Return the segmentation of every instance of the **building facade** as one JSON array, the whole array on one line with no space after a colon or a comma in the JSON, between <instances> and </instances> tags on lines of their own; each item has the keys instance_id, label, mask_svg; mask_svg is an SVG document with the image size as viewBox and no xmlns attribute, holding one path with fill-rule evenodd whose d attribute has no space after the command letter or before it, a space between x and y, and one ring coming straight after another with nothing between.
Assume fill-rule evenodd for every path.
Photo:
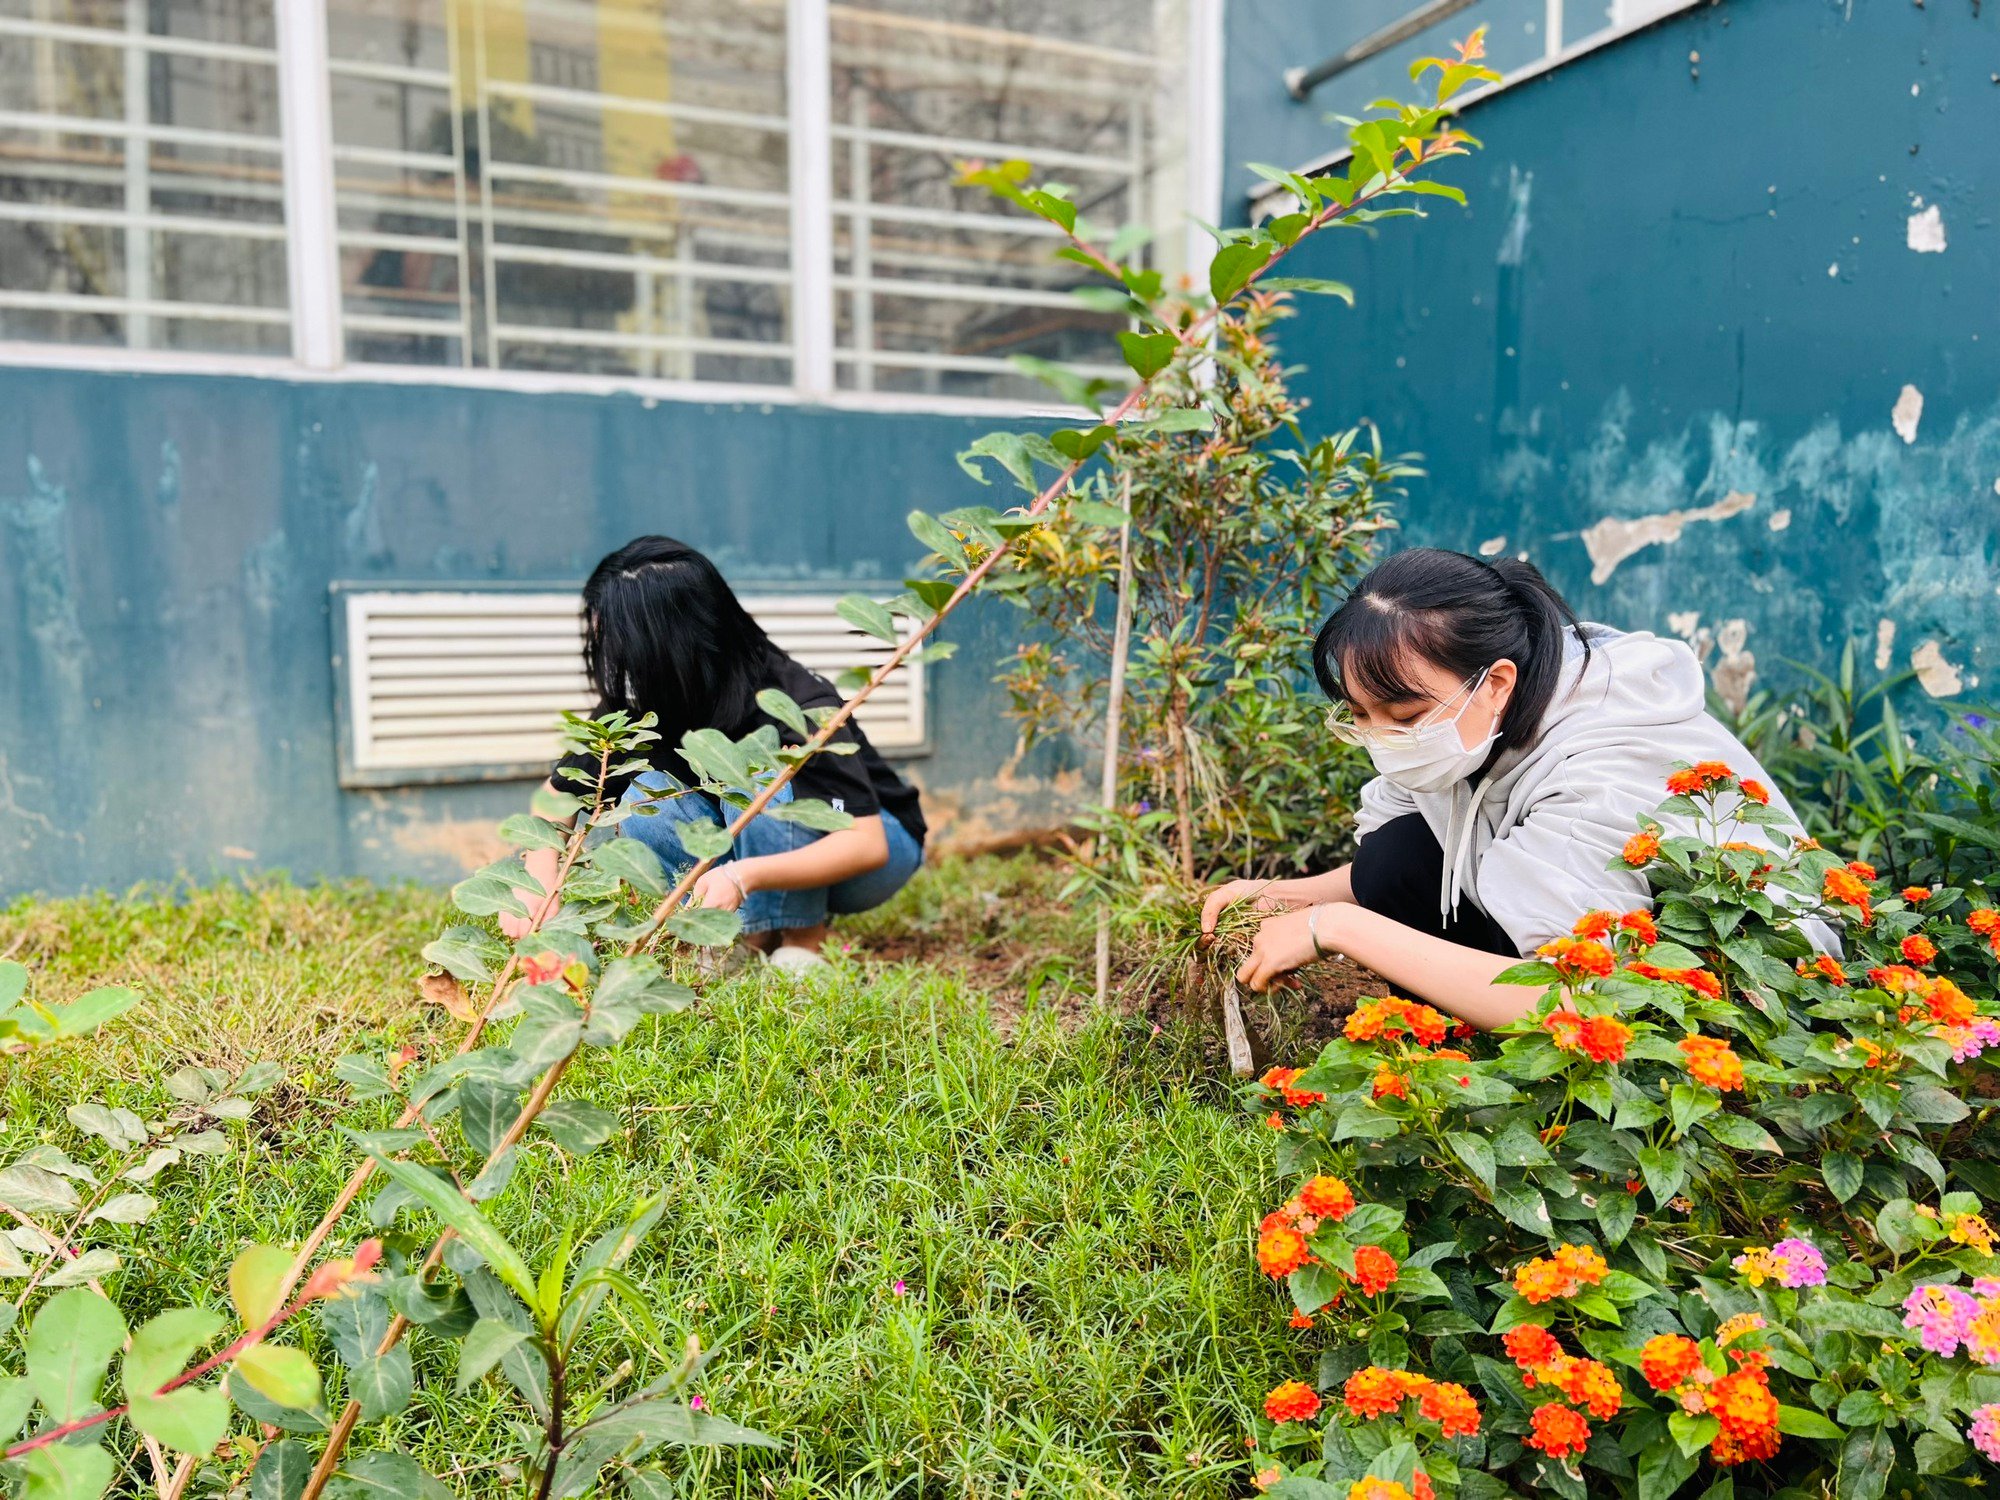
<instances>
[{"instance_id":1,"label":"building facade","mask_svg":"<svg viewBox=\"0 0 2000 1500\"><path fill-rule=\"evenodd\" d=\"M521 802L551 714L580 691L565 597L602 552L645 530L700 544L804 656L832 664L860 648L828 615L833 595L893 587L920 552L901 517L986 498L952 459L979 432L1036 416L1046 397L1015 357L1102 365L1113 325L1077 302L1048 235L952 183L957 161L1023 155L1068 184L1095 220L1141 225L1164 272L1200 274L1209 240L1189 219L1236 223L1261 210L1245 161L1313 162L1336 141L1325 118L1396 91L1408 58L1483 20L1509 84L1469 113L1489 150L1456 172L1471 205L1312 249L1313 267L1357 282L1360 308L1307 307L1285 338L1324 427L1367 416L1432 468L1403 514L1410 537L1535 555L1591 613L1627 626L1709 632L1716 657L1813 656L1844 632L1894 624L1893 664L1928 642L1933 686L1978 677L2000 465L1993 197L2000 103L1978 49L2000 37L2000 7L1833 0L1352 0L853 0L0 0L0 890L61 889L252 869L442 877L491 855L490 825ZM963 840L1059 817L1080 784L1057 746L1022 762L990 679L1016 625L1005 606L976 604L950 627L960 649L871 721ZM1417 11L1434 21L1295 98L1291 80ZM1891 410L1908 384L1925 404L1907 443Z\"/></svg>"}]
</instances>

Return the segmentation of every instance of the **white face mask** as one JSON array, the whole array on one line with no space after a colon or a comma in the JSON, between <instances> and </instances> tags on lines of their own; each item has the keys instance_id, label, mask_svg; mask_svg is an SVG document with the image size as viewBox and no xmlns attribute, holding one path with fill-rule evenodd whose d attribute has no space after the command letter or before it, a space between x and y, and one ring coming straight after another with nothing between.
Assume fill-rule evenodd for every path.
<instances>
[{"instance_id":1,"label":"white face mask","mask_svg":"<svg viewBox=\"0 0 2000 1500\"><path fill-rule=\"evenodd\" d=\"M1483 671L1462 689L1467 699L1450 717L1429 719L1416 726L1373 729L1350 725L1347 736L1367 750L1378 773L1394 784L1411 793L1439 793L1470 777L1484 764L1499 733L1498 716L1486 737L1479 744L1467 749L1460 736L1458 725L1488 673Z\"/></svg>"}]
</instances>

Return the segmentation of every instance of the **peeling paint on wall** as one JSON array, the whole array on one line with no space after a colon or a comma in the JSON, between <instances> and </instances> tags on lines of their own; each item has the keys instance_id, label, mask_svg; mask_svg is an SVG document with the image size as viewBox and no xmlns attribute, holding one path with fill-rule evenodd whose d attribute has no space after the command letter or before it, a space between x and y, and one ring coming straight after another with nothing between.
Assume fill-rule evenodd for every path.
<instances>
[{"instance_id":1,"label":"peeling paint on wall","mask_svg":"<svg viewBox=\"0 0 2000 1500\"><path fill-rule=\"evenodd\" d=\"M1670 629L1684 640L1692 640L1699 625L1700 614L1695 611L1672 612L1667 616Z\"/></svg>"},{"instance_id":2,"label":"peeling paint on wall","mask_svg":"<svg viewBox=\"0 0 2000 1500\"><path fill-rule=\"evenodd\" d=\"M1918 253L1942 253L1947 247L1946 234L1939 206L1934 203L1909 216L1906 234L1908 249Z\"/></svg>"},{"instance_id":3,"label":"peeling paint on wall","mask_svg":"<svg viewBox=\"0 0 2000 1500\"><path fill-rule=\"evenodd\" d=\"M1479 555L1484 558L1490 558L1498 555L1505 550L1507 539L1504 534L1487 540L1480 543L1478 549Z\"/></svg>"},{"instance_id":4,"label":"peeling paint on wall","mask_svg":"<svg viewBox=\"0 0 2000 1500\"><path fill-rule=\"evenodd\" d=\"M1910 661L1919 683L1927 694L1935 698L1955 696L1963 690L1962 676L1958 667L1944 658L1941 646L1935 640L1926 640L1912 652Z\"/></svg>"},{"instance_id":5,"label":"peeling paint on wall","mask_svg":"<svg viewBox=\"0 0 2000 1500\"><path fill-rule=\"evenodd\" d=\"M1733 490L1709 506L1675 510L1632 518L1605 517L1580 533L1593 565L1592 583L1605 583L1623 561L1647 546L1678 542L1686 525L1699 521L1721 521L1754 507L1756 495Z\"/></svg>"},{"instance_id":6,"label":"peeling paint on wall","mask_svg":"<svg viewBox=\"0 0 2000 1500\"><path fill-rule=\"evenodd\" d=\"M1905 444L1914 444L1923 411L1924 399L1920 390L1913 385L1906 384L1902 388L1891 414L1892 425L1897 434Z\"/></svg>"},{"instance_id":7,"label":"peeling paint on wall","mask_svg":"<svg viewBox=\"0 0 2000 1500\"><path fill-rule=\"evenodd\" d=\"M1711 680L1718 695L1737 714L1743 713L1756 678L1756 658L1747 648L1748 622L1737 617L1725 622L1716 633L1716 644L1719 654L1717 662L1711 670Z\"/></svg>"},{"instance_id":8,"label":"peeling paint on wall","mask_svg":"<svg viewBox=\"0 0 2000 1500\"><path fill-rule=\"evenodd\" d=\"M1496 257L1498 265L1520 267L1525 259L1525 243L1530 227L1529 211L1533 185L1533 173L1510 167L1508 198L1508 217Z\"/></svg>"},{"instance_id":9,"label":"peeling paint on wall","mask_svg":"<svg viewBox=\"0 0 2000 1500\"><path fill-rule=\"evenodd\" d=\"M1897 629L1896 621L1885 617L1878 622L1876 633L1876 649L1874 659L1875 670L1879 673L1887 672L1893 660L1893 650Z\"/></svg>"},{"instance_id":10,"label":"peeling paint on wall","mask_svg":"<svg viewBox=\"0 0 2000 1500\"><path fill-rule=\"evenodd\" d=\"M1780 532L1789 527L1792 519L1792 511L1788 508L1780 508L1773 513L1768 522L1769 529L1774 532Z\"/></svg>"}]
</instances>

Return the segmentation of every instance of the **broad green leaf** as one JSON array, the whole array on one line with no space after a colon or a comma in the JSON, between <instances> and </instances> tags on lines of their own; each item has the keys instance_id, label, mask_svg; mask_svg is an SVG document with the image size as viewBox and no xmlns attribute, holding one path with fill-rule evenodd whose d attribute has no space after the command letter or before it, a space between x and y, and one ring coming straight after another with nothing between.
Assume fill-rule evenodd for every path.
<instances>
[{"instance_id":1,"label":"broad green leaf","mask_svg":"<svg viewBox=\"0 0 2000 1500\"><path fill-rule=\"evenodd\" d=\"M27 1379L19 1377L0 1377L0 1448L12 1442L23 1426L35 1400L34 1392Z\"/></svg>"},{"instance_id":2,"label":"broad green leaf","mask_svg":"<svg viewBox=\"0 0 2000 1500\"><path fill-rule=\"evenodd\" d=\"M229 1285L232 1300L245 1331L263 1327L280 1308L284 1281L290 1269L293 1254L278 1247L258 1244L248 1247L238 1255L229 1272Z\"/></svg>"},{"instance_id":3,"label":"broad green leaf","mask_svg":"<svg viewBox=\"0 0 2000 1500\"><path fill-rule=\"evenodd\" d=\"M1496 1184L1493 1195L1494 1206L1510 1221L1533 1234L1545 1236L1551 1233L1551 1218L1543 1195L1524 1181L1502 1181Z\"/></svg>"},{"instance_id":4,"label":"broad green leaf","mask_svg":"<svg viewBox=\"0 0 2000 1500\"><path fill-rule=\"evenodd\" d=\"M669 887L659 855L637 838L616 837L607 839L592 852L590 861L594 869L623 881L642 894L657 897L665 894Z\"/></svg>"},{"instance_id":5,"label":"broad green leaf","mask_svg":"<svg viewBox=\"0 0 2000 1500\"><path fill-rule=\"evenodd\" d=\"M1218 304L1227 303L1268 263L1273 252L1272 247L1264 244L1237 242L1222 246L1214 254L1210 264L1209 278L1211 293Z\"/></svg>"},{"instance_id":6,"label":"broad green leaf","mask_svg":"<svg viewBox=\"0 0 2000 1500\"><path fill-rule=\"evenodd\" d=\"M250 1500L299 1500L314 1463L311 1451L297 1441L286 1439L269 1445L260 1456L250 1478Z\"/></svg>"},{"instance_id":7,"label":"broad green leaf","mask_svg":"<svg viewBox=\"0 0 2000 1500\"><path fill-rule=\"evenodd\" d=\"M56 1269L44 1278L43 1285L50 1288L81 1286L93 1280L99 1280L119 1269L122 1263L117 1253L103 1247L94 1247L71 1259L61 1262Z\"/></svg>"},{"instance_id":8,"label":"broad green leaf","mask_svg":"<svg viewBox=\"0 0 2000 1500\"><path fill-rule=\"evenodd\" d=\"M1171 362L1179 343L1171 332L1163 332L1145 334L1123 330L1117 337L1126 362L1142 380L1150 379Z\"/></svg>"},{"instance_id":9,"label":"broad green leaf","mask_svg":"<svg viewBox=\"0 0 2000 1500\"><path fill-rule=\"evenodd\" d=\"M535 1126L549 1135L564 1151L577 1156L585 1155L603 1145L618 1128L620 1121L616 1114L583 1101L571 1099L555 1101L547 1106L536 1119Z\"/></svg>"},{"instance_id":10,"label":"broad green leaf","mask_svg":"<svg viewBox=\"0 0 2000 1500\"><path fill-rule=\"evenodd\" d=\"M1105 423L1088 429L1060 429L1050 435L1050 441L1057 451L1073 463L1080 463L1092 457L1114 433L1115 429Z\"/></svg>"},{"instance_id":11,"label":"broad green leaf","mask_svg":"<svg viewBox=\"0 0 2000 1500\"><path fill-rule=\"evenodd\" d=\"M481 1318L463 1340L460 1350L456 1389L462 1393L491 1371L511 1349L527 1341L531 1336L529 1332L492 1319Z\"/></svg>"},{"instance_id":12,"label":"broad green leaf","mask_svg":"<svg viewBox=\"0 0 2000 1500\"><path fill-rule=\"evenodd\" d=\"M458 1117L467 1148L483 1159L493 1152L520 1113L520 1092L517 1086L485 1078L468 1078L460 1087L458 1093Z\"/></svg>"},{"instance_id":13,"label":"broad green leaf","mask_svg":"<svg viewBox=\"0 0 2000 1500\"><path fill-rule=\"evenodd\" d=\"M685 907L670 914L664 924L671 934L682 941L696 946L721 947L734 942L741 930L740 913L709 907Z\"/></svg>"},{"instance_id":14,"label":"broad green leaf","mask_svg":"<svg viewBox=\"0 0 2000 1500\"><path fill-rule=\"evenodd\" d=\"M405 1454L392 1450L347 1456L340 1471L329 1482L325 1494L328 1500L454 1500L452 1493Z\"/></svg>"},{"instance_id":15,"label":"broad green leaf","mask_svg":"<svg viewBox=\"0 0 2000 1500\"><path fill-rule=\"evenodd\" d=\"M801 708L790 696L775 688L764 688L757 693L756 700L759 706L764 712L801 735L809 737L812 731Z\"/></svg>"},{"instance_id":16,"label":"broad green leaf","mask_svg":"<svg viewBox=\"0 0 2000 1500\"><path fill-rule=\"evenodd\" d=\"M28 969L16 960L0 960L0 1014L18 1004L26 989L28 981Z\"/></svg>"},{"instance_id":17,"label":"broad green leaf","mask_svg":"<svg viewBox=\"0 0 2000 1500\"><path fill-rule=\"evenodd\" d=\"M1596 1207L1596 1215L1607 1245L1614 1247L1622 1243L1632 1227L1637 1215L1636 1194L1613 1187L1607 1187L1599 1195Z\"/></svg>"},{"instance_id":18,"label":"broad green leaf","mask_svg":"<svg viewBox=\"0 0 2000 1500\"><path fill-rule=\"evenodd\" d=\"M220 1315L203 1309L182 1308L157 1315L133 1333L123 1362L122 1377L128 1401L136 1401L153 1394L183 1372L193 1354L223 1330L227 1323Z\"/></svg>"},{"instance_id":19,"label":"broad green leaf","mask_svg":"<svg viewBox=\"0 0 2000 1500\"><path fill-rule=\"evenodd\" d=\"M1834 1491L1839 1500L1881 1500L1895 1465L1895 1445L1889 1429L1883 1424L1855 1430L1849 1434L1840 1452Z\"/></svg>"},{"instance_id":20,"label":"broad green leaf","mask_svg":"<svg viewBox=\"0 0 2000 1500\"><path fill-rule=\"evenodd\" d=\"M850 593L836 602L836 613L859 631L892 644L899 643L899 634L893 616L881 602L866 595Z\"/></svg>"},{"instance_id":21,"label":"broad green leaf","mask_svg":"<svg viewBox=\"0 0 2000 1500\"><path fill-rule=\"evenodd\" d=\"M497 831L502 840L517 847L531 849L563 849L568 841L571 830L531 813L518 813L509 816L501 822Z\"/></svg>"},{"instance_id":22,"label":"broad green leaf","mask_svg":"<svg viewBox=\"0 0 2000 1500\"><path fill-rule=\"evenodd\" d=\"M1691 1452L1680 1442L1656 1442L1649 1445L1638 1459L1638 1500L1666 1500L1680 1489L1700 1466L1699 1448Z\"/></svg>"},{"instance_id":23,"label":"broad green leaf","mask_svg":"<svg viewBox=\"0 0 2000 1500\"><path fill-rule=\"evenodd\" d=\"M58 1035L64 1037L78 1037L89 1034L138 1003L139 995L128 988L112 986L95 989L62 1006L54 1007Z\"/></svg>"},{"instance_id":24,"label":"broad green leaf","mask_svg":"<svg viewBox=\"0 0 2000 1500\"><path fill-rule=\"evenodd\" d=\"M969 560L963 545L943 523L924 510L912 510L906 518L906 524L916 539L951 566L962 571L969 567Z\"/></svg>"},{"instance_id":25,"label":"broad green leaf","mask_svg":"<svg viewBox=\"0 0 2000 1500\"><path fill-rule=\"evenodd\" d=\"M1457 1132L1446 1135L1445 1141L1453 1152L1476 1177L1490 1189L1495 1185L1497 1171L1493 1148L1484 1137L1470 1132Z\"/></svg>"},{"instance_id":26,"label":"broad green leaf","mask_svg":"<svg viewBox=\"0 0 2000 1500\"><path fill-rule=\"evenodd\" d=\"M1779 1408L1779 1432L1790 1435L1838 1442L1847 1435L1841 1428L1821 1414L1807 1409L1782 1404Z\"/></svg>"},{"instance_id":27,"label":"broad green leaf","mask_svg":"<svg viewBox=\"0 0 2000 1500\"><path fill-rule=\"evenodd\" d=\"M1820 1165L1822 1179L1838 1201L1846 1204L1861 1190L1864 1173L1863 1163L1849 1153L1836 1151L1826 1154Z\"/></svg>"},{"instance_id":28,"label":"broad green leaf","mask_svg":"<svg viewBox=\"0 0 2000 1500\"><path fill-rule=\"evenodd\" d=\"M1770 1132L1757 1122L1745 1116L1722 1112L1706 1120L1703 1127L1709 1135L1726 1146L1739 1150L1782 1153L1782 1148Z\"/></svg>"},{"instance_id":29,"label":"broad green leaf","mask_svg":"<svg viewBox=\"0 0 2000 1500\"><path fill-rule=\"evenodd\" d=\"M28 1455L23 1500L98 1500L108 1486L116 1470L116 1463L111 1454L100 1447L58 1443L34 1451Z\"/></svg>"},{"instance_id":30,"label":"broad green leaf","mask_svg":"<svg viewBox=\"0 0 2000 1500\"><path fill-rule=\"evenodd\" d=\"M18 1162L0 1170L0 1202L30 1217L69 1214L78 1208L81 1200L74 1185L62 1176L29 1162Z\"/></svg>"},{"instance_id":31,"label":"broad green leaf","mask_svg":"<svg viewBox=\"0 0 2000 1500\"><path fill-rule=\"evenodd\" d=\"M257 1392L278 1405L303 1410L317 1407L321 1401L321 1384L318 1369L301 1349L261 1342L244 1350L232 1362L232 1374L248 1382Z\"/></svg>"},{"instance_id":32,"label":"broad green leaf","mask_svg":"<svg viewBox=\"0 0 2000 1500\"><path fill-rule=\"evenodd\" d=\"M765 810L765 814L777 821L791 823L822 832L835 832L853 826L854 816L819 799L794 798L788 801L774 801ZM926 650L945 649L939 645L934 645Z\"/></svg>"},{"instance_id":33,"label":"broad green leaf","mask_svg":"<svg viewBox=\"0 0 2000 1500\"><path fill-rule=\"evenodd\" d=\"M371 1152L379 1167L457 1232L461 1238L523 1302L533 1303L535 1281L524 1259L483 1213L450 1185L416 1164Z\"/></svg>"},{"instance_id":34,"label":"broad green leaf","mask_svg":"<svg viewBox=\"0 0 2000 1500\"><path fill-rule=\"evenodd\" d=\"M347 1377L348 1395L361 1405L361 1421L373 1422L401 1411L408 1404L413 1388L413 1371L411 1355L407 1345L399 1343L386 1354L368 1358L349 1367Z\"/></svg>"},{"instance_id":35,"label":"broad green leaf","mask_svg":"<svg viewBox=\"0 0 2000 1500\"><path fill-rule=\"evenodd\" d=\"M117 1308L97 1292L80 1287L63 1291L38 1309L25 1338L26 1379L53 1423L65 1423L93 1408L109 1362L126 1340L126 1325Z\"/></svg>"},{"instance_id":36,"label":"broad green leaf","mask_svg":"<svg viewBox=\"0 0 2000 1500\"><path fill-rule=\"evenodd\" d=\"M92 1103L70 1105L65 1112L70 1123L82 1132L103 1139L116 1150L129 1150L145 1142L149 1134L143 1121L129 1110Z\"/></svg>"}]
</instances>

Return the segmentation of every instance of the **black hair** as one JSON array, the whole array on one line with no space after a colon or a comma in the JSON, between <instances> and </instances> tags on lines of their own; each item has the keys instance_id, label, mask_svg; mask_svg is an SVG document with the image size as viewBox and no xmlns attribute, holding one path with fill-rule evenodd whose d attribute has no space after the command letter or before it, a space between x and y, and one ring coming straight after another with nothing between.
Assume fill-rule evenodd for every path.
<instances>
[{"instance_id":1,"label":"black hair","mask_svg":"<svg viewBox=\"0 0 2000 1500\"><path fill-rule=\"evenodd\" d=\"M676 748L689 730L710 726L734 735L745 732L755 711L755 694L770 684L782 653L744 608L712 562L698 550L670 537L641 536L603 558L583 588L584 660L590 683L604 701L635 713L653 712L664 744Z\"/></svg>"},{"instance_id":2,"label":"black hair","mask_svg":"<svg viewBox=\"0 0 2000 1500\"><path fill-rule=\"evenodd\" d=\"M1503 717L1493 755L1532 743L1559 685L1570 640L1574 637L1589 652L1574 611L1531 563L1511 558L1492 562L1448 550L1421 548L1395 553L1370 571L1319 629L1311 657L1318 683L1331 699L1347 701L1351 686L1385 703L1425 696L1404 669L1412 656L1466 680L1506 658L1516 665L1519 677Z\"/></svg>"}]
</instances>

